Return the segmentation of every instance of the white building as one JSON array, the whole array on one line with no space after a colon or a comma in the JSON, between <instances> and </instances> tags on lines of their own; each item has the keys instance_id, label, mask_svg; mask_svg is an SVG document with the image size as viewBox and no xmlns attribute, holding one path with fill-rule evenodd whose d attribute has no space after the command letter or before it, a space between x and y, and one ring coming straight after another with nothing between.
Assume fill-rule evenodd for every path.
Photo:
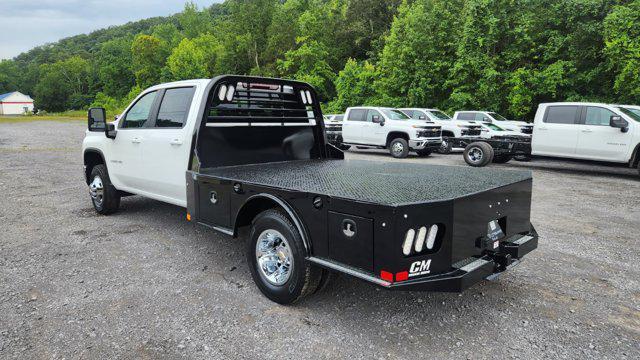
<instances>
[{"instance_id":1,"label":"white building","mask_svg":"<svg viewBox=\"0 0 640 360\"><path fill-rule=\"evenodd\" d=\"M0 115L19 115L24 114L28 112L32 112L34 108L33 99L29 96L16 91L8 93L0 94Z\"/></svg>"}]
</instances>

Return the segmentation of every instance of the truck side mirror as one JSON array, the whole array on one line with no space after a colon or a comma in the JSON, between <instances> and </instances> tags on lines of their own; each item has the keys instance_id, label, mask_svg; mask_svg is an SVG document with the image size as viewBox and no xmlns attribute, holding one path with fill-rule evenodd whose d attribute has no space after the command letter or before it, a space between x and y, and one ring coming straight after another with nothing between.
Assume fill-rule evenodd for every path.
<instances>
[{"instance_id":1,"label":"truck side mirror","mask_svg":"<svg viewBox=\"0 0 640 360\"><path fill-rule=\"evenodd\" d=\"M629 130L628 127L628 122L618 115L612 115L610 118L610 126L614 128L618 128L622 131L621 132L625 133Z\"/></svg>"},{"instance_id":2,"label":"truck side mirror","mask_svg":"<svg viewBox=\"0 0 640 360\"><path fill-rule=\"evenodd\" d=\"M115 125L112 123L107 123L105 129L105 135L107 138L114 139L116 138L116 133Z\"/></svg>"},{"instance_id":3,"label":"truck side mirror","mask_svg":"<svg viewBox=\"0 0 640 360\"><path fill-rule=\"evenodd\" d=\"M98 132L105 131L106 121L106 112L104 108L97 107L95 108L90 108L88 111L88 130L94 132Z\"/></svg>"},{"instance_id":4,"label":"truck side mirror","mask_svg":"<svg viewBox=\"0 0 640 360\"><path fill-rule=\"evenodd\" d=\"M372 121L373 123L377 123L381 125L382 127L384 124L384 119L378 115L373 115L372 117Z\"/></svg>"},{"instance_id":5,"label":"truck side mirror","mask_svg":"<svg viewBox=\"0 0 640 360\"><path fill-rule=\"evenodd\" d=\"M419 120L426 120L427 119L425 115L419 115Z\"/></svg>"}]
</instances>

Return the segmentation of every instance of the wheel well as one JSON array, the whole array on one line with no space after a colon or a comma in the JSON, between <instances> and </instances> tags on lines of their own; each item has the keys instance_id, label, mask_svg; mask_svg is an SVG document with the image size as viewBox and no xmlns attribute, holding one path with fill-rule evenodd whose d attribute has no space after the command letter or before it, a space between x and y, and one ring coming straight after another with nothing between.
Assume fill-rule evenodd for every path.
<instances>
[{"instance_id":1,"label":"wheel well","mask_svg":"<svg viewBox=\"0 0 640 360\"><path fill-rule=\"evenodd\" d=\"M250 200L242 206L237 215L235 221L235 231L237 235L237 229L251 225L252 221L257 215L266 210L273 209L281 208L281 206L274 201L268 198L259 197Z\"/></svg>"},{"instance_id":2,"label":"wheel well","mask_svg":"<svg viewBox=\"0 0 640 360\"><path fill-rule=\"evenodd\" d=\"M387 136L386 144L387 148L393 140L397 138L402 138L408 141L409 141L409 137L408 134L401 132L390 132Z\"/></svg>"},{"instance_id":3,"label":"wheel well","mask_svg":"<svg viewBox=\"0 0 640 360\"><path fill-rule=\"evenodd\" d=\"M97 165L101 164L105 164L104 158L100 152L92 150L89 150L84 153L85 177L87 184L89 184L89 179L93 168Z\"/></svg>"},{"instance_id":4,"label":"wheel well","mask_svg":"<svg viewBox=\"0 0 640 360\"><path fill-rule=\"evenodd\" d=\"M443 130L442 132L442 136L445 137L455 137L455 134L451 131L447 130Z\"/></svg>"},{"instance_id":5,"label":"wheel well","mask_svg":"<svg viewBox=\"0 0 640 360\"><path fill-rule=\"evenodd\" d=\"M234 237L238 237L240 229L250 226L254 218L263 211L271 209L279 209L287 216L298 229L302 237L306 251L309 253L311 248L307 233L304 226L291 207L280 199L270 194L259 194L252 197L243 205L236 215L234 229Z\"/></svg>"},{"instance_id":6,"label":"wheel well","mask_svg":"<svg viewBox=\"0 0 640 360\"><path fill-rule=\"evenodd\" d=\"M632 154L630 161L630 167L637 167L639 162L640 162L640 144L637 144Z\"/></svg>"}]
</instances>

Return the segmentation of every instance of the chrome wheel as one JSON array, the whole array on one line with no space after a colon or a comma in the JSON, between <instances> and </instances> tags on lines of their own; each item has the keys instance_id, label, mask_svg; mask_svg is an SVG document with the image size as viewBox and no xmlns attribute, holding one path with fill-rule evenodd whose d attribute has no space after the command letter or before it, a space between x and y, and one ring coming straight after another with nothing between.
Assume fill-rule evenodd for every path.
<instances>
[{"instance_id":1,"label":"chrome wheel","mask_svg":"<svg viewBox=\"0 0 640 360\"><path fill-rule=\"evenodd\" d=\"M482 159L484 154L482 150L483 149L477 148L479 147L475 147L468 152L468 156L471 161L475 163L480 162Z\"/></svg>"},{"instance_id":2,"label":"chrome wheel","mask_svg":"<svg viewBox=\"0 0 640 360\"><path fill-rule=\"evenodd\" d=\"M397 142L392 145L392 151L396 154L400 154L404 151L404 147L402 143L398 142Z\"/></svg>"},{"instance_id":3,"label":"chrome wheel","mask_svg":"<svg viewBox=\"0 0 640 360\"><path fill-rule=\"evenodd\" d=\"M95 204L99 206L103 203L104 199L104 191L102 179L101 180L100 176L94 176L93 180L89 186L89 189L91 197Z\"/></svg>"},{"instance_id":4,"label":"chrome wheel","mask_svg":"<svg viewBox=\"0 0 640 360\"><path fill-rule=\"evenodd\" d=\"M447 139L443 138L442 141L440 148L440 151L444 153L445 152L447 152L449 144Z\"/></svg>"},{"instance_id":5,"label":"chrome wheel","mask_svg":"<svg viewBox=\"0 0 640 360\"><path fill-rule=\"evenodd\" d=\"M293 269L293 256L288 242L284 236L277 230L269 229L262 232L257 238L255 256L256 254L257 263L261 276L273 285L280 286L286 283L290 277Z\"/></svg>"}]
</instances>

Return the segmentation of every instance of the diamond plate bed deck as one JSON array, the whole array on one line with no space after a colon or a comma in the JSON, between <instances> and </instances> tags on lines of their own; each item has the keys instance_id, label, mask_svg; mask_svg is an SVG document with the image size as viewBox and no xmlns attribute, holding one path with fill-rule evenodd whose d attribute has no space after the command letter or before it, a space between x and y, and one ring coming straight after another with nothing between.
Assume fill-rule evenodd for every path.
<instances>
[{"instance_id":1,"label":"diamond plate bed deck","mask_svg":"<svg viewBox=\"0 0 640 360\"><path fill-rule=\"evenodd\" d=\"M209 176L223 180L227 180L279 189L299 191L325 195L333 197L390 206L396 206L419 202L429 202L447 200L498 188L531 179L531 172L457 166L430 165L409 163L350 160L301 160L295 161L201 169L200 176Z\"/></svg>"}]
</instances>

